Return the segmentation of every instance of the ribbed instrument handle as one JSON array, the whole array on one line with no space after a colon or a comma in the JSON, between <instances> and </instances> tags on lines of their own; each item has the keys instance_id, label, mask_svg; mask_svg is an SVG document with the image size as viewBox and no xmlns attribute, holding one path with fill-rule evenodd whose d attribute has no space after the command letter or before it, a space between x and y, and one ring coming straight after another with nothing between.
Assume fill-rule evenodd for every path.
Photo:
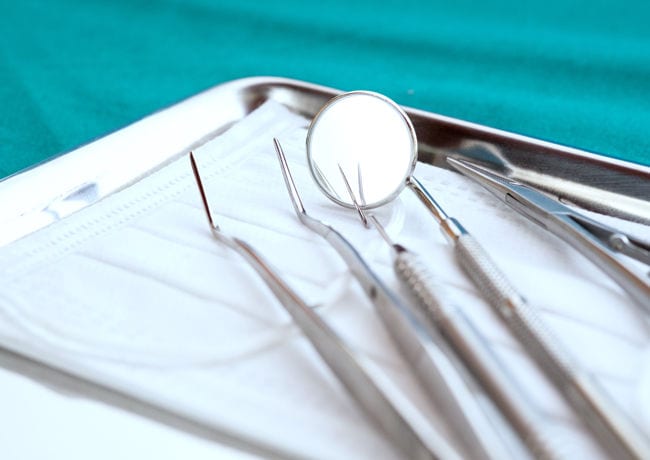
<instances>
[{"instance_id":1,"label":"ribbed instrument handle","mask_svg":"<svg viewBox=\"0 0 650 460\"><path fill-rule=\"evenodd\" d=\"M455 249L459 263L491 305L496 309L514 334L576 411L597 435L602 445L618 458L642 459L650 456L650 445L647 439L591 376L580 369L572 358L562 347L561 343L547 327L535 309L528 304L513 288L473 236L469 234L462 234L456 242Z\"/></svg>"},{"instance_id":2,"label":"ribbed instrument handle","mask_svg":"<svg viewBox=\"0 0 650 460\"><path fill-rule=\"evenodd\" d=\"M573 457L569 452L572 443L567 438L566 433L555 430L528 400L495 355L488 350L484 339L459 308L448 299L445 288L414 253L401 249L395 259L395 270L398 276L408 287L418 302L425 320L436 324L476 378L483 386L535 457L541 459L560 459Z\"/></svg>"}]
</instances>

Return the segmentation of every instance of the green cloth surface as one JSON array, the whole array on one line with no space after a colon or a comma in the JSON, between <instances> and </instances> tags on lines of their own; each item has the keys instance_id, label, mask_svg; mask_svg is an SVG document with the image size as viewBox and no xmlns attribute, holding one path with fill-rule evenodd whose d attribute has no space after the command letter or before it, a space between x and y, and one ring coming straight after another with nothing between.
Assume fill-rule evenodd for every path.
<instances>
[{"instance_id":1,"label":"green cloth surface","mask_svg":"<svg viewBox=\"0 0 650 460\"><path fill-rule=\"evenodd\" d=\"M269 75L295 78L347 90L368 89L382 92L399 103L645 164L650 164L650 1L549 0L530 3L514 1L358 1L328 0L317 2L282 0L268 2L187 0L39 1L28 0L0 5L0 178L86 143L216 84L247 76Z\"/></svg>"}]
</instances>

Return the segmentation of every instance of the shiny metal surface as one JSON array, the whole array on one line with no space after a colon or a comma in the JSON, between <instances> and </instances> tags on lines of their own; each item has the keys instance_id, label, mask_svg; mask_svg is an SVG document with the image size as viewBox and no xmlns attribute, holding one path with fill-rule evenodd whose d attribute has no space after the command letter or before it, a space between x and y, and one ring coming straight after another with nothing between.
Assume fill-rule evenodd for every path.
<instances>
[{"instance_id":1,"label":"shiny metal surface","mask_svg":"<svg viewBox=\"0 0 650 460\"><path fill-rule=\"evenodd\" d=\"M585 424L591 428L597 440L617 458L643 458L643 453L650 451L650 445L643 435L618 409L596 383L577 366L546 327L538 314L513 287L475 238L456 220L448 215L420 182L407 171L405 180L399 180L404 174L400 169L397 183L402 185L395 190L393 186L375 188L369 207L386 202L386 198L400 192L407 184L434 217L443 233L452 243L457 261L484 297L520 341L526 350L565 397ZM613 256L608 262L603 258L607 253L594 244L587 246L577 237L580 227L568 208L532 189L504 179L499 184L509 190L500 194L502 198L513 198L531 205L518 209L543 226L563 236L569 235L573 244L582 244L587 255L597 254L595 259L642 304L646 305L650 296L650 287L639 278L623 276L622 267ZM361 185L361 169L365 169L363 183L369 183L367 170L373 165L367 165L367 153L362 148L374 131L363 128L358 134L349 128L354 121L344 113L336 112L321 140L325 149L337 148L341 151L332 153L334 161L322 154L319 162L310 158L314 151L308 148L307 154L309 165L315 178L314 169L322 163L329 163L324 170L331 174L324 178L326 184L333 183L336 162L343 161L357 165L359 196L367 193ZM392 107L391 100L384 100L377 105L356 107L351 103L366 96L352 92L334 99L334 101L349 101L355 119L363 115L367 121L376 121L377 129L400 132L389 125L397 125L402 129L402 120L394 117L387 119L375 115L386 104ZM532 442L539 433L515 419L513 424L532 451L546 457L555 457L553 452L544 452L547 443ZM415 134L412 129L406 129L413 141L398 144L390 149L396 157L412 157L407 146L415 144ZM348 193L349 198L361 215L365 202L356 199L345 173L338 162L339 171ZM494 391L488 384L488 377L481 379L497 403L498 389L512 387L501 380ZM450 164L465 174L470 166L465 161L448 158ZM413 269L405 279L413 279L412 287L421 289L427 285L417 280L418 271ZM475 167L470 175L485 186L489 173L480 174ZM320 184L320 188L328 198L341 203L327 186ZM484 375L490 376L489 371L497 364L486 357L481 361L488 366ZM318 115L334 110L336 106L328 102ZM380 181L382 172L379 168L370 180ZM381 153L383 146L378 146L377 162L385 161ZM309 129L315 133L320 126L313 122ZM481 347L479 343L469 355L469 360ZM508 415L508 403L498 405ZM341 136L332 146L329 138ZM435 296L431 295L429 305L434 305ZM464 344L459 342L455 349L462 349ZM427 307L426 299L421 297L421 303ZM501 370L495 377L500 377L505 373ZM488 186L496 181L487 181Z\"/></svg>"},{"instance_id":2,"label":"shiny metal surface","mask_svg":"<svg viewBox=\"0 0 650 460\"><path fill-rule=\"evenodd\" d=\"M506 323L528 352L586 424L593 432L597 440L616 458L643 459L650 450L650 441L611 399L594 378L582 369L545 324L539 315L508 282L480 245L468 233L458 239L456 249L459 261ZM564 206L527 187L511 185L505 180L498 182L467 162L449 159L450 163L460 171L474 179L507 202L509 198L520 198L531 202L524 213L533 220L554 233L568 234L571 244L584 251L581 240L574 236L579 232L569 224L572 212ZM608 271L618 274L617 281L621 280L620 264L602 263ZM634 279L633 287L641 288L638 283L645 284L647 294L649 286L640 279ZM637 300L647 305L649 297L641 295ZM538 203L544 203L544 207L533 205L536 197ZM521 212L521 207L514 207ZM572 231L567 233L568 226Z\"/></svg>"},{"instance_id":3,"label":"shiny metal surface","mask_svg":"<svg viewBox=\"0 0 650 460\"><path fill-rule=\"evenodd\" d=\"M306 211L294 182L279 140L273 139L283 176L292 205L299 221L327 241L346 263L351 272L373 304L388 333L396 344L406 363L417 378L426 394L435 403L452 410L445 415L455 418L451 422L452 427L462 425L466 431L465 439L473 448L480 458L492 458L481 447L476 445L480 438L478 434L472 434L473 425L468 423L463 409L469 406L468 401L464 400L468 393L452 386L451 382L461 383L461 379L456 376L452 366L447 363L446 354L442 353L434 335L427 332L426 327L396 295L393 291L386 286L349 241L334 228L309 215Z\"/></svg>"},{"instance_id":4,"label":"shiny metal surface","mask_svg":"<svg viewBox=\"0 0 650 460\"><path fill-rule=\"evenodd\" d=\"M360 181L363 172L363 185L355 183L355 189L363 190L363 208L374 208L385 204L396 198L404 187L405 181L412 173L417 161L417 139L411 120L396 103L381 94L365 91L352 91L340 95L328 101L313 119L307 133L306 144L307 160L312 178L327 198L342 206L353 207L346 189L351 185L342 183ZM339 171L344 175L346 170L350 179L342 180Z\"/></svg>"},{"instance_id":5,"label":"shiny metal surface","mask_svg":"<svg viewBox=\"0 0 650 460\"><path fill-rule=\"evenodd\" d=\"M394 262L393 267L399 278L407 287L418 302L420 318L427 327L438 329L449 345L460 358L521 438L536 458L559 459L567 457L562 454L564 440L553 436L548 421L535 406L532 399L511 375L508 369L490 349L485 339L477 328L456 304L445 295L446 289L432 274L427 266L423 264L419 257L402 246L392 242L381 225L374 216L368 217L392 249ZM493 430L488 427L481 428L481 418L476 418L466 421L476 428L480 440L496 458L506 458L506 454L495 449Z\"/></svg>"},{"instance_id":6,"label":"shiny metal surface","mask_svg":"<svg viewBox=\"0 0 650 460\"><path fill-rule=\"evenodd\" d=\"M617 252L625 255L647 265L650 253L650 243L642 241L583 215L531 188L501 177L468 162L449 159L450 163L461 172L476 181L521 214L567 242L598 266L624 289L646 313L650 313L650 280L646 273L639 273L615 256Z\"/></svg>"},{"instance_id":7,"label":"shiny metal surface","mask_svg":"<svg viewBox=\"0 0 650 460\"><path fill-rule=\"evenodd\" d=\"M460 457L442 436L429 427L425 434L417 428L422 424L414 423L401 412L401 404L394 401L388 392L384 391L371 376L373 374L329 325L314 311L305 302L284 280L254 248L241 239L224 234L214 222L196 163L190 152L191 165L211 231L216 240L238 253L255 270L302 331L324 361L347 390L349 394L365 413L390 440L394 447L409 458L416 459L459 459Z\"/></svg>"},{"instance_id":8,"label":"shiny metal surface","mask_svg":"<svg viewBox=\"0 0 650 460\"><path fill-rule=\"evenodd\" d=\"M28 170L0 181L0 246L49 224L122 188L220 134L267 100L274 100L307 117L313 117L326 102L341 91L300 81L273 77L251 77L224 83L95 141ZM412 121L418 137L418 160L448 169L445 158L450 155L487 162L498 172L547 192L561 199L598 212L650 225L650 167L623 161L415 109L403 108ZM156 129L159 121L180 116L192 117L193 123L184 132L170 133ZM135 159L128 154L141 147L142 154ZM152 149L152 139L160 139L159 143ZM79 194L82 189L93 192ZM133 163L127 167L127 157Z\"/></svg>"},{"instance_id":9,"label":"shiny metal surface","mask_svg":"<svg viewBox=\"0 0 650 460\"><path fill-rule=\"evenodd\" d=\"M351 200L364 223L371 221L392 250L394 269L400 280L417 300L416 314L421 322L430 328L429 333L437 329L486 391L536 458L563 458L562 450L556 447L544 429L548 425L522 387L513 380L505 365L490 351L483 337L469 320L461 309L450 303L444 294L445 288L432 277L427 267L419 261L419 256L400 245L393 243L375 216L367 217L352 189L344 171L339 169ZM407 184L434 217L444 235L454 247L459 263L464 269L494 267L483 250L478 256L488 264L483 264L470 259L468 265L462 257L462 242L471 237L459 222L449 216L422 184L410 172L399 191ZM468 270L468 274L488 301L495 299L489 287L479 281L490 275ZM362 180L359 172L359 195L363 196ZM497 273L502 283L507 286L507 279ZM367 117L372 118L373 114L368 112ZM498 309L501 305L492 305Z\"/></svg>"}]
</instances>

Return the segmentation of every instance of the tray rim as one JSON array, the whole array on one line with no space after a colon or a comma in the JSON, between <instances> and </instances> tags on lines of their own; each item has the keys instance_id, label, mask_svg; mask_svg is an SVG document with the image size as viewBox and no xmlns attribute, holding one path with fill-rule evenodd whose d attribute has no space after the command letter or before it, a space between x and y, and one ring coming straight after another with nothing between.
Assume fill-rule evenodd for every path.
<instances>
[{"instance_id":1,"label":"tray rim","mask_svg":"<svg viewBox=\"0 0 650 460\"><path fill-rule=\"evenodd\" d=\"M326 100L344 91L293 79L261 76L237 79L222 83L120 129L0 181L0 217L0 247L59 220L127 186L220 134L268 100L273 100L305 116L313 116ZM483 161L462 150L468 145L494 156L487 163L499 172L539 188L555 197L597 212L650 225L650 167L438 114L405 106L404 110L413 120L419 139L419 160L441 167L448 167L444 159L448 154ZM159 122L188 114L194 117L204 117L197 128L136 163L124 168L125 156L115 150L106 152L106 144L132 148L125 142L145 141ZM526 164L527 157L541 159L562 159L549 167L548 162ZM453 146L437 145L436 135L443 139L452 138L458 145ZM46 191L40 184L48 184Z\"/></svg>"}]
</instances>

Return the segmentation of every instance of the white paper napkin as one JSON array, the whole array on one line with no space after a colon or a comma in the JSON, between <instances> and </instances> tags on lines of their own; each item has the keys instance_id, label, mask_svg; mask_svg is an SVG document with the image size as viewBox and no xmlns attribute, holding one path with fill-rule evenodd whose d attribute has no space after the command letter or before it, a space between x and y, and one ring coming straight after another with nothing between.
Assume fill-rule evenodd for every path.
<instances>
[{"instance_id":1,"label":"white paper napkin","mask_svg":"<svg viewBox=\"0 0 650 460\"><path fill-rule=\"evenodd\" d=\"M211 238L187 158L181 158L132 186L53 225L0 249L0 344L112 386L276 451L320 458L394 458L398 455L373 429L253 271L237 255ZM298 223L290 203L271 141L274 136L281 140L309 214L327 221L348 237L391 286L397 288L387 248L375 231L362 228L354 214L329 202L317 190L307 171L304 148L307 120L269 102L196 153L215 218L223 231L247 241L262 253L356 350L374 360L418 401L418 393L376 315L338 256L322 239ZM479 239L498 264L586 369L593 373L631 417L642 425L647 418L638 386L642 380L650 334L625 294L585 259L563 243L513 213L485 191L456 174L419 163L416 174L433 195ZM455 264L451 252L425 209L407 191L378 213L393 238L420 254L448 287L455 301L479 327L545 415L571 433L570 448L578 455L595 459L599 454L554 389L549 386Z\"/></svg>"}]
</instances>

